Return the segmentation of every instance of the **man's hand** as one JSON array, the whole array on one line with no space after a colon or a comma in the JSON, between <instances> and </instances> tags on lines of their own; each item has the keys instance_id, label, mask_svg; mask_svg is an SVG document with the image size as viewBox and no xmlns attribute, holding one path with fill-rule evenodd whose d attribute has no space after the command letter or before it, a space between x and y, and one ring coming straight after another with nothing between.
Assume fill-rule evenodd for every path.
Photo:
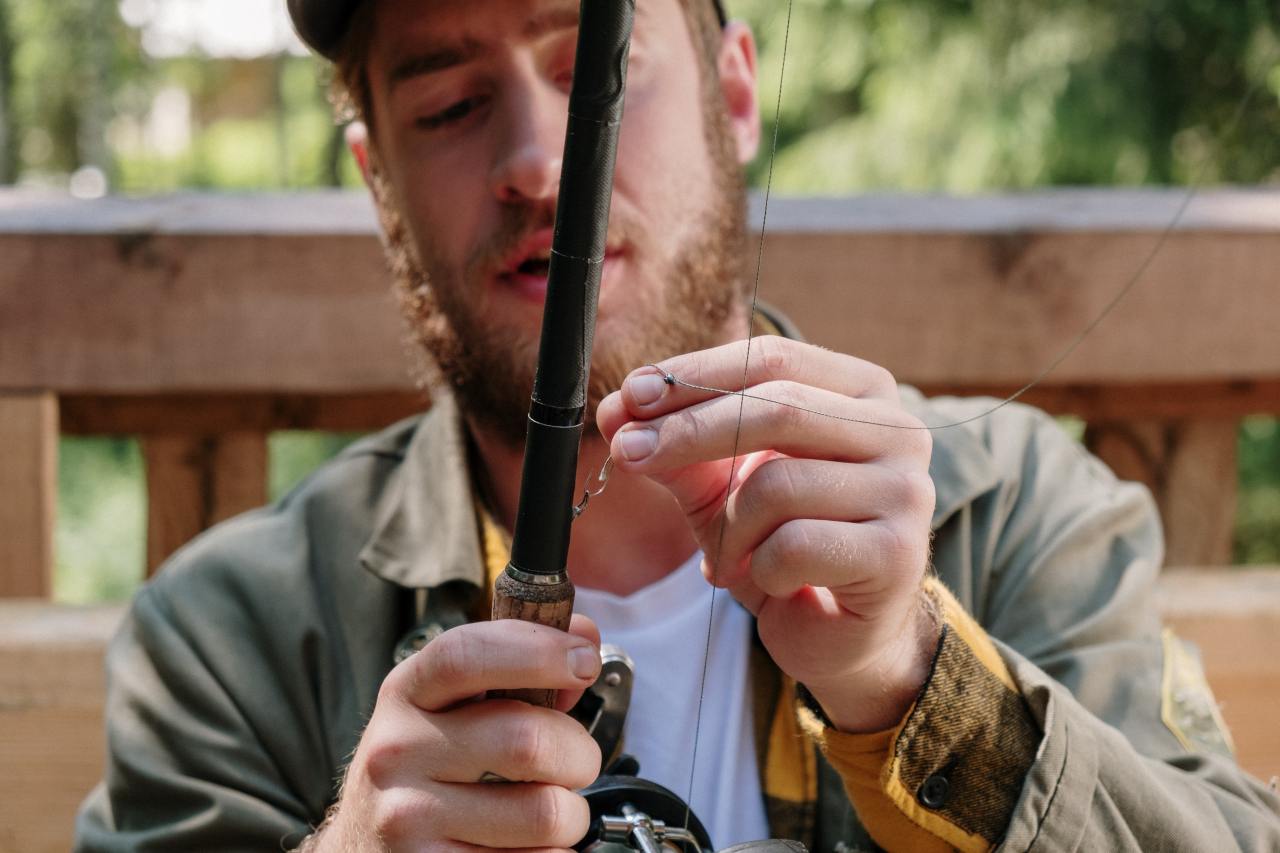
<instances>
[{"instance_id":1,"label":"man's hand","mask_svg":"<svg viewBox=\"0 0 1280 853\"><path fill-rule=\"evenodd\" d=\"M874 731L897 723L925 681L939 632L920 587L928 560L934 492L928 469L932 445L930 433L900 406L896 382L886 370L864 361L779 337L754 339L746 378L747 394L774 402L700 391L664 382L663 372L692 384L725 389L743 386L746 341L681 356L632 372L621 389L601 402L596 418L619 471L648 475L669 489L680 504L706 556L703 572L714 585L726 588L757 617L761 639L782 670L807 687L836 726L847 731ZM854 423L807 412L803 409L879 424ZM737 471L729 470L737 441Z\"/></svg>"},{"instance_id":2,"label":"man's hand","mask_svg":"<svg viewBox=\"0 0 1280 853\"><path fill-rule=\"evenodd\" d=\"M589 808L577 791L596 779L601 759L597 745L580 724L564 713L596 678L600 667L598 630L589 619L576 615L568 633L513 620L464 625L446 632L392 670L383 683L373 713L345 777L341 798L331 822L303 849L344 851L497 848L567 848L587 833ZM561 690L556 711L515 701L482 699L486 690L546 687ZM489 773L511 782L481 783Z\"/></svg>"}]
</instances>

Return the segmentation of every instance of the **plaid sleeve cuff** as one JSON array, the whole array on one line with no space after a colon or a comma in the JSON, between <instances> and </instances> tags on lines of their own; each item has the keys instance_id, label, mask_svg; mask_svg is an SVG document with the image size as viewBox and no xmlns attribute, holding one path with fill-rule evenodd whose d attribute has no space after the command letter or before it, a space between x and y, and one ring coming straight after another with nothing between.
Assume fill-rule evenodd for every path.
<instances>
[{"instance_id":1,"label":"plaid sleeve cuff","mask_svg":"<svg viewBox=\"0 0 1280 853\"><path fill-rule=\"evenodd\" d=\"M860 818L877 843L888 849L985 851L994 847L1003 835L1019 797L1024 778L1034 761L1042 735L1007 669L988 636L939 581L930 578L926 591L937 600L945 625L928 682L901 722L893 729L867 734L846 734L828 726L813 703L799 701L799 726L816 741L841 778Z\"/></svg>"}]
</instances>

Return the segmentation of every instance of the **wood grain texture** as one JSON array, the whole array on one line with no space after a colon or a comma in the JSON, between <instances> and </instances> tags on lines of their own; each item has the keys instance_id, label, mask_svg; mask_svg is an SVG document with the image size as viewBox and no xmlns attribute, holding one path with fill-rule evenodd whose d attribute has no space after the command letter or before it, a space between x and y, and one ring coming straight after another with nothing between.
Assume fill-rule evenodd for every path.
<instances>
[{"instance_id":1,"label":"wood grain texture","mask_svg":"<svg viewBox=\"0 0 1280 853\"><path fill-rule=\"evenodd\" d=\"M554 584L529 584L516 579L504 572L495 582L492 611L492 619L517 619L543 625L563 631L568 629L572 617L575 589L569 580ZM557 691L541 689L492 691L493 697L515 699L548 708L555 706Z\"/></svg>"},{"instance_id":2,"label":"wood grain texture","mask_svg":"<svg viewBox=\"0 0 1280 853\"><path fill-rule=\"evenodd\" d=\"M1166 563L1176 565L1224 566L1230 563L1237 502L1236 462L1239 427L1234 419L1159 421L1158 420L1096 421L1089 424L1086 436L1087 445L1123 479L1139 481L1152 490L1161 512L1166 542Z\"/></svg>"},{"instance_id":3,"label":"wood grain texture","mask_svg":"<svg viewBox=\"0 0 1280 853\"><path fill-rule=\"evenodd\" d=\"M240 431L214 435L155 435L145 438L142 445L146 469L148 504L147 545L147 573L152 575L170 555L196 535L216 523L263 504L266 499L267 455L266 435L258 432Z\"/></svg>"},{"instance_id":4,"label":"wood grain texture","mask_svg":"<svg viewBox=\"0 0 1280 853\"><path fill-rule=\"evenodd\" d=\"M54 528L57 498L58 407L56 398L50 393L0 394L0 597L49 597L52 593L54 558Z\"/></svg>"},{"instance_id":5,"label":"wood grain texture","mask_svg":"<svg viewBox=\"0 0 1280 853\"><path fill-rule=\"evenodd\" d=\"M331 392L412 390L400 343L403 337L366 198L330 193L251 197L181 196L68 204L28 193L0 194L0 388L48 388L60 393ZM845 199L773 199L764 257L762 295L795 319L812 341L879 362L911 384L1021 384L1045 367L1140 269L1184 196L1180 191L1064 191L1003 197L959 198L870 196ZM1280 190L1201 192L1122 305L1053 376L1050 385L1280 381L1280 336L1274 335L1274 270L1280 267Z\"/></svg>"},{"instance_id":6,"label":"wood grain texture","mask_svg":"<svg viewBox=\"0 0 1280 853\"><path fill-rule=\"evenodd\" d=\"M62 433L67 434L96 435L149 435L161 433L215 434L242 431L266 433L279 430L311 430L354 432L377 430L430 408L430 396L424 390L333 394L274 393L138 395L64 395L59 399Z\"/></svg>"},{"instance_id":7,"label":"wood grain texture","mask_svg":"<svg viewBox=\"0 0 1280 853\"><path fill-rule=\"evenodd\" d=\"M762 296L791 316L812 342L875 361L908 383L1025 383L1051 364L1101 312L1132 277L1159 237L1155 233L1037 233L1031 230L1006 234L770 234L763 275ZM1274 322L1275 268L1280 268L1280 242L1275 236L1177 232L1169 239L1142 278L1115 310L1053 374L1050 384L1209 381L1280 376L1280 338L1266 331Z\"/></svg>"},{"instance_id":8,"label":"wood grain texture","mask_svg":"<svg viewBox=\"0 0 1280 853\"><path fill-rule=\"evenodd\" d=\"M102 660L106 645L124 613L121 606L73 607L43 603L10 601L0 604L0 737L0 853L64 853L70 848L75 810L100 777L104 763L103 706L105 683Z\"/></svg>"},{"instance_id":9,"label":"wood grain texture","mask_svg":"<svg viewBox=\"0 0 1280 853\"><path fill-rule=\"evenodd\" d=\"M1268 380L1240 378L1236 380L1174 383L1170 382L1091 384L1087 382L1039 385L1027 391L1019 400L1054 414L1077 416L1087 421L1160 420L1185 420L1206 417L1221 419L1238 418L1257 414L1280 413L1280 378ZM1020 386L985 382L964 384L926 384L918 387L928 395L988 396L1003 399L1018 391Z\"/></svg>"},{"instance_id":10,"label":"wood grain texture","mask_svg":"<svg viewBox=\"0 0 1280 853\"><path fill-rule=\"evenodd\" d=\"M403 333L376 241L370 237L229 235L132 234L0 236L0 358L0 387L47 387L59 392L136 393L211 391L286 391L412 390L402 344Z\"/></svg>"}]
</instances>

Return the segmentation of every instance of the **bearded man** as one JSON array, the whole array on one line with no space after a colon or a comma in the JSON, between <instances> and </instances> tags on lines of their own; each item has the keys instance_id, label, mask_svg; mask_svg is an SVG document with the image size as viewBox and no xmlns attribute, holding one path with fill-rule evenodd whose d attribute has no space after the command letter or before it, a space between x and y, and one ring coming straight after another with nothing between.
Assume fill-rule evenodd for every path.
<instances>
[{"instance_id":1,"label":"bearded man","mask_svg":"<svg viewBox=\"0 0 1280 853\"><path fill-rule=\"evenodd\" d=\"M587 832L589 810L579 792L601 769L597 744L565 711L600 673L600 638L621 644L636 661L635 697L625 734L647 777L691 794L691 803L720 846L780 834L819 849L1280 849L1277 799L1233 764L1208 688L1152 612L1161 533L1146 492L1115 480L1037 412L1012 405L981 419L991 401L925 401L879 366L800 343L784 321L748 310L742 165L755 154L759 135L753 37L713 0L641 0L637 10L592 369L591 408L599 435L584 441L580 478L614 458L609 494L576 524L568 561L583 612L566 632L483 618L488 580L507 560L556 198L578 17L575 0L289 0L300 34L335 65L360 124L350 139L379 211L404 311L437 391L431 412L358 444L278 504L221 527L189 546L139 596L109 655L110 768L79 817L79 849L445 850L568 848ZM513 687L561 690L556 710L485 696ZM732 593L707 626L708 580ZM745 367L752 401L697 389L740 385ZM712 654L703 690L701 648Z\"/></svg>"}]
</instances>

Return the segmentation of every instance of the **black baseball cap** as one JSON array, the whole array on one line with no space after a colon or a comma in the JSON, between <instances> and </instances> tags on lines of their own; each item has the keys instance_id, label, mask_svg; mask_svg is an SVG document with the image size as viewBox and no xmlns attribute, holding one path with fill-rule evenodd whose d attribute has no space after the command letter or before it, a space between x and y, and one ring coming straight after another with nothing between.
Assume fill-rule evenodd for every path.
<instances>
[{"instance_id":1,"label":"black baseball cap","mask_svg":"<svg viewBox=\"0 0 1280 853\"><path fill-rule=\"evenodd\" d=\"M287 0L288 9L295 28L302 40L318 53L330 59L334 58L353 13L365 0ZM726 22L723 0L712 0L722 25Z\"/></svg>"}]
</instances>

